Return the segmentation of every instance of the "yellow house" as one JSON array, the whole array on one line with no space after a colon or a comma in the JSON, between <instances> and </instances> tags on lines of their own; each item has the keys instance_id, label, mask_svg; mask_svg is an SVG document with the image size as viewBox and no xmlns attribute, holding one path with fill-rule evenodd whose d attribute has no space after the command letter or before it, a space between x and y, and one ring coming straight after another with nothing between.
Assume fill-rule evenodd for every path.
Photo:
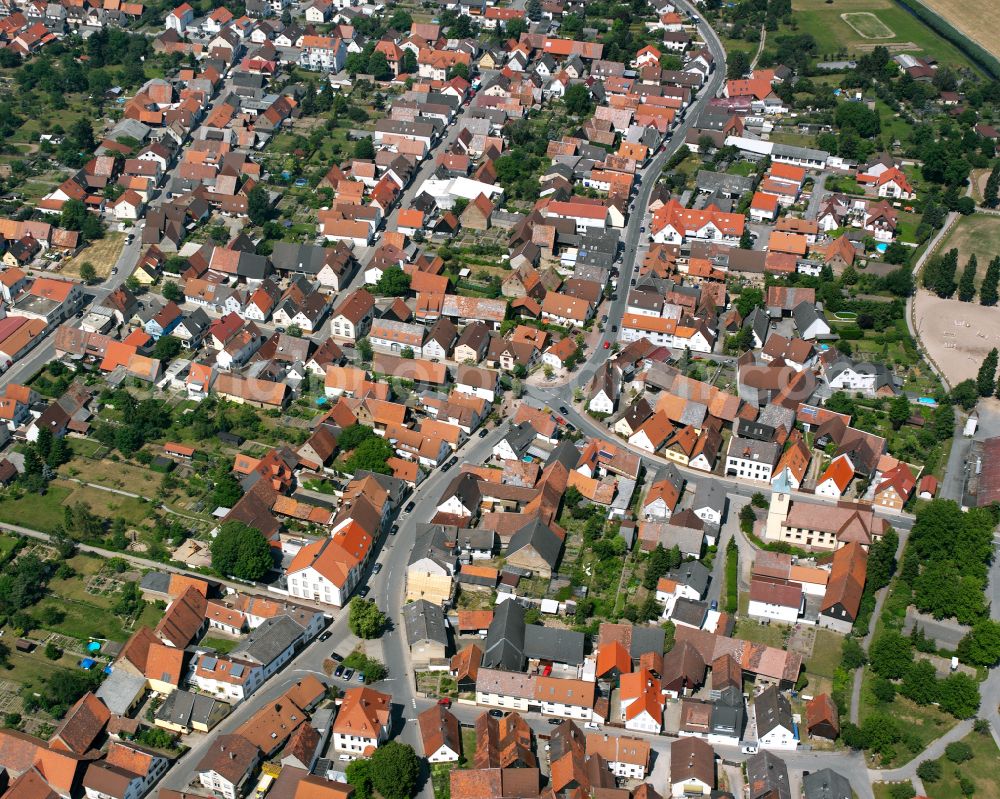
<instances>
[{"instance_id":1,"label":"yellow house","mask_svg":"<svg viewBox=\"0 0 1000 799\"><path fill-rule=\"evenodd\" d=\"M502 60L489 50L486 50L480 58L478 64L480 70L498 70L502 65Z\"/></svg>"},{"instance_id":2,"label":"yellow house","mask_svg":"<svg viewBox=\"0 0 1000 799\"><path fill-rule=\"evenodd\" d=\"M447 569L429 558L425 557L410 565L407 570L406 594L405 601L409 602L423 599L435 604L442 605L451 599L453 582L452 576Z\"/></svg>"}]
</instances>

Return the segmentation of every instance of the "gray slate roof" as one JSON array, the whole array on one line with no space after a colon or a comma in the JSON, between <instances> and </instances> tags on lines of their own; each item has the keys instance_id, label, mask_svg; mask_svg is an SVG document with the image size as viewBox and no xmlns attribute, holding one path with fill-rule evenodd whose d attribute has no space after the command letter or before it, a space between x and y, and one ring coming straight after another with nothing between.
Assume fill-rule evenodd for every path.
<instances>
[{"instance_id":1,"label":"gray slate roof","mask_svg":"<svg viewBox=\"0 0 1000 799\"><path fill-rule=\"evenodd\" d=\"M750 793L749 799L760 799L773 791L777 791L777 799L791 799L787 767L782 759L771 752L766 750L752 756L746 761L747 777Z\"/></svg>"},{"instance_id":2,"label":"gray slate roof","mask_svg":"<svg viewBox=\"0 0 1000 799\"><path fill-rule=\"evenodd\" d=\"M525 663L525 608L514 599L508 599L500 604L495 612L484 642L481 668L514 671L522 671Z\"/></svg>"},{"instance_id":3,"label":"gray slate roof","mask_svg":"<svg viewBox=\"0 0 1000 799\"><path fill-rule=\"evenodd\" d=\"M849 781L842 775L828 768L807 774L803 779L803 786L805 799L851 799L853 795Z\"/></svg>"},{"instance_id":4,"label":"gray slate roof","mask_svg":"<svg viewBox=\"0 0 1000 799\"><path fill-rule=\"evenodd\" d=\"M441 607L426 600L421 599L404 606L402 613L408 642L411 647L418 642L426 640L439 643L447 647L448 639L443 611Z\"/></svg>"},{"instance_id":5,"label":"gray slate roof","mask_svg":"<svg viewBox=\"0 0 1000 799\"><path fill-rule=\"evenodd\" d=\"M529 524L519 530L511 537L508 547L508 558L512 555L529 546L533 548L551 568L555 568L562 549L563 540L536 516Z\"/></svg>"},{"instance_id":6,"label":"gray slate roof","mask_svg":"<svg viewBox=\"0 0 1000 799\"><path fill-rule=\"evenodd\" d=\"M304 628L287 616L283 615L268 619L248 635L231 653L234 658L247 660L265 666L271 663L303 636Z\"/></svg>"},{"instance_id":7,"label":"gray slate roof","mask_svg":"<svg viewBox=\"0 0 1000 799\"><path fill-rule=\"evenodd\" d=\"M548 628L541 625L532 624L526 625L524 640L524 653L526 657L536 659L553 661L575 666L583 663L584 658L585 636L581 633L570 630Z\"/></svg>"}]
</instances>

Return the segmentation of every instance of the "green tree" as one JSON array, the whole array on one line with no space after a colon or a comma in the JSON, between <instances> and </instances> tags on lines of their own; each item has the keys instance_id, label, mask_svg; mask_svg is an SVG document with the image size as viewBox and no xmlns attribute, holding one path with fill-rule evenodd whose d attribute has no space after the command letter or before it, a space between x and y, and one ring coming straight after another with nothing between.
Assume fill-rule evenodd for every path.
<instances>
[{"instance_id":1,"label":"green tree","mask_svg":"<svg viewBox=\"0 0 1000 799\"><path fill-rule=\"evenodd\" d=\"M740 79L744 77L746 73L750 71L751 62L748 54L742 50L737 50L729 54L727 61L727 77L730 79Z\"/></svg>"},{"instance_id":2,"label":"green tree","mask_svg":"<svg viewBox=\"0 0 1000 799\"><path fill-rule=\"evenodd\" d=\"M355 597L350 600L349 619L349 627L356 636L363 639L374 639L380 636L385 626L387 618L379 609L374 601L363 599L359 597Z\"/></svg>"},{"instance_id":3,"label":"green tree","mask_svg":"<svg viewBox=\"0 0 1000 799\"><path fill-rule=\"evenodd\" d=\"M998 301L998 284L1000 284L1000 254L991 260L988 266L982 283L980 287L980 304L987 306L995 306Z\"/></svg>"},{"instance_id":4,"label":"green tree","mask_svg":"<svg viewBox=\"0 0 1000 799\"><path fill-rule=\"evenodd\" d=\"M403 296L407 294L410 288L411 277L399 267L394 265L384 269L378 281L374 284L373 289L375 293L381 296Z\"/></svg>"},{"instance_id":5,"label":"green tree","mask_svg":"<svg viewBox=\"0 0 1000 799\"><path fill-rule=\"evenodd\" d=\"M270 218L271 214L271 205L268 193L262 184L257 184L252 188L247 197L247 214L252 224L260 226Z\"/></svg>"},{"instance_id":6,"label":"green tree","mask_svg":"<svg viewBox=\"0 0 1000 799\"><path fill-rule=\"evenodd\" d=\"M538 21L541 17L543 10L541 0L527 0L525 7L527 17L533 21Z\"/></svg>"},{"instance_id":7,"label":"green tree","mask_svg":"<svg viewBox=\"0 0 1000 799\"><path fill-rule=\"evenodd\" d=\"M980 707L979 686L975 679L961 672L955 672L939 682L938 687L938 702L941 709L960 719L974 718Z\"/></svg>"},{"instance_id":8,"label":"green tree","mask_svg":"<svg viewBox=\"0 0 1000 799\"><path fill-rule=\"evenodd\" d=\"M165 281L162 287L162 293L165 299L176 303L180 303L184 301L184 290L173 281Z\"/></svg>"},{"instance_id":9,"label":"green tree","mask_svg":"<svg viewBox=\"0 0 1000 799\"><path fill-rule=\"evenodd\" d=\"M353 149L353 153L355 158L363 160L372 160L375 156L375 149L371 137L363 137L355 141Z\"/></svg>"},{"instance_id":10,"label":"green tree","mask_svg":"<svg viewBox=\"0 0 1000 799\"><path fill-rule=\"evenodd\" d=\"M956 764L960 764L973 758L973 753L971 747L962 741L949 743L945 749L945 755L947 759Z\"/></svg>"},{"instance_id":11,"label":"green tree","mask_svg":"<svg viewBox=\"0 0 1000 799\"><path fill-rule=\"evenodd\" d=\"M745 532L752 532L754 524L756 520L756 513L755 513L752 505L748 504L743 506L740 511L739 516L741 530Z\"/></svg>"},{"instance_id":12,"label":"green tree","mask_svg":"<svg viewBox=\"0 0 1000 799\"><path fill-rule=\"evenodd\" d=\"M958 404L966 411L971 410L976 404L979 397L977 381L970 378L959 383L952 389L951 396L952 401Z\"/></svg>"},{"instance_id":13,"label":"green tree","mask_svg":"<svg viewBox=\"0 0 1000 799\"><path fill-rule=\"evenodd\" d=\"M643 581L643 586L650 591L655 591L658 580L669 570L670 560L669 555L662 545L658 543L655 549L651 552L646 564Z\"/></svg>"},{"instance_id":14,"label":"green tree","mask_svg":"<svg viewBox=\"0 0 1000 799\"><path fill-rule=\"evenodd\" d=\"M996 208L1000 203L1000 161L992 169L986 184L984 195L984 205L988 208Z\"/></svg>"},{"instance_id":15,"label":"green tree","mask_svg":"<svg viewBox=\"0 0 1000 799\"><path fill-rule=\"evenodd\" d=\"M360 357L363 362L371 362L373 355L373 349L369 339L367 337L363 337L356 342L356 348Z\"/></svg>"},{"instance_id":16,"label":"green tree","mask_svg":"<svg viewBox=\"0 0 1000 799\"><path fill-rule=\"evenodd\" d=\"M418 69L418 65L416 55L409 49L404 49L400 64L400 70L401 74L411 75L417 73Z\"/></svg>"},{"instance_id":17,"label":"green tree","mask_svg":"<svg viewBox=\"0 0 1000 799\"><path fill-rule=\"evenodd\" d=\"M899 430L904 423L910 418L911 410L909 400L905 394L900 394L891 401L888 414L889 418L894 430Z\"/></svg>"},{"instance_id":18,"label":"green tree","mask_svg":"<svg viewBox=\"0 0 1000 799\"><path fill-rule=\"evenodd\" d=\"M82 200L75 199L71 199L66 201L61 209L60 220L61 227L68 230L82 231L88 212Z\"/></svg>"},{"instance_id":19,"label":"green tree","mask_svg":"<svg viewBox=\"0 0 1000 799\"><path fill-rule=\"evenodd\" d=\"M216 477L212 497L213 504L217 507L231 508L237 503L244 493L239 482L230 472L226 471Z\"/></svg>"},{"instance_id":20,"label":"green tree","mask_svg":"<svg viewBox=\"0 0 1000 799\"><path fill-rule=\"evenodd\" d=\"M938 406L933 413L932 422L932 429L937 441L944 441L954 436L955 414L954 407L951 403L945 402Z\"/></svg>"},{"instance_id":21,"label":"green tree","mask_svg":"<svg viewBox=\"0 0 1000 799\"><path fill-rule=\"evenodd\" d=\"M910 665L903 679L899 692L919 705L927 705L935 701L938 696L938 687L935 668L928 660L918 660Z\"/></svg>"},{"instance_id":22,"label":"green tree","mask_svg":"<svg viewBox=\"0 0 1000 799\"><path fill-rule=\"evenodd\" d=\"M1000 355L997 348L993 348L988 354L984 360L977 374L976 385L979 396L983 397L987 397L992 395L996 386L996 375L998 363L998 359Z\"/></svg>"},{"instance_id":23,"label":"green tree","mask_svg":"<svg viewBox=\"0 0 1000 799\"><path fill-rule=\"evenodd\" d=\"M178 338L169 335L159 337L154 347L151 354L154 359L165 361L169 361L178 356L182 348L182 343Z\"/></svg>"},{"instance_id":24,"label":"green tree","mask_svg":"<svg viewBox=\"0 0 1000 799\"><path fill-rule=\"evenodd\" d=\"M62 651L56 644L50 641L45 645L44 654L47 659L55 661L59 659L62 655Z\"/></svg>"},{"instance_id":25,"label":"green tree","mask_svg":"<svg viewBox=\"0 0 1000 799\"><path fill-rule=\"evenodd\" d=\"M959 284L958 291L958 297L961 302L970 302L974 300L975 296L975 278L978 267L976 255L973 252L970 256L963 270Z\"/></svg>"},{"instance_id":26,"label":"green tree","mask_svg":"<svg viewBox=\"0 0 1000 799\"><path fill-rule=\"evenodd\" d=\"M924 760L917 766L916 774L921 781L932 784L939 781L942 777L943 771L941 764L935 760Z\"/></svg>"},{"instance_id":27,"label":"green tree","mask_svg":"<svg viewBox=\"0 0 1000 799\"><path fill-rule=\"evenodd\" d=\"M746 318L754 308L763 305L764 299L763 291L759 288L755 287L747 287L742 290L736 301L736 307L741 317Z\"/></svg>"},{"instance_id":28,"label":"green tree","mask_svg":"<svg viewBox=\"0 0 1000 799\"><path fill-rule=\"evenodd\" d=\"M414 795L420 772L420 761L412 747L397 741L392 741L377 748L369 759L372 787L385 799L408 799Z\"/></svg>"},{"instance_id":29,"label":"green tree","mask_svg":"<svg viewBox=\"0 0 1000 799\"><path fill-rule=\"evenodd\" d=\"M894 630L886 630L875 639L871 645L869 654L871 666L875 673L889 679L900 679L905 676L912 662L912 651L910 641Z\"/></svg>"},{"instance_id":30,"label":"green tree","mask_svg":"<svg viewBox=\"0 0 1000 799\"><path fill-rule=\"evenodd\" d=\"M395 452L391 445L383 439L377 436L361 443L347 460L345 466L351 473L361 470L385 474L392 474L391 467L387 464L388 459L394 456Z\"/></svg>"},{"instance_id":31,"label":"green tree","mask_svg":"<svg viewBox=\"0 0 1000 799\"><path fill-rule=\"evenodd\" d=\"M563 101L569 113L579 116L585 116L589 114L592 106L589 90L585 84L571 84L566 90L563 97Z\"/></svg>"},{"instance_id":32,"label":"green tree","mask_svg":"<svg viewBox=\"0 0 1000 799\"><path fill-rule=\"evenodd\" d=\"M378 51L374 51L369 58L368 62L367 71L378 81L388 80L392 75L385 53Z\"/></svg>"},{"instance_id":33,"label":"green tree","mask_svg":"<svg viewBox=\"0 0 1000 799\"><path fill-rule=\"evenodd\" d=\"M91 262L87 261L82 264L80 268L80 276L83 281L88 284L91 284L96 281L97 277L96 269Z\"/></svg>"},{"instance_id":34,"label":"green tree","mask_svg":"<svg viewBox=\"0 0 1000 799\"><path fill-rule=\"evenodd\" d=\"M465 80L469 80L469 66L460 62L452 65L448 70L447 77L450 80L457 77Z\"/></svg>"},{"instance_id":35,"label":"green tree","mask_svg":"<svg viewBox=\"0 0 1000 799\"><path fill-rule=\"evenodd\" d=\"M896 689L893 682L883 677L876 677L872 682L871 689L873 695L878 702L884 704L888 704L894 701L896 694Z\"/></svg>"},{"instance_id":36,"label":"green tree","mask_svg":"<svg viewBox=\"0 0 1000 799\"><path fill-rule=\"evenodd\" d=\"M989 619L982 619L974 624L971 629L960 642L956 653L963 662L976 666L992 667L1000 663L1000 623Z\"/></svg>"},{"instance_id":37,"label":"green tree","mask_svg":"<svg viewBox=\"0 0 1000 799\"><path fill-rule=\"evenodd\" d=\"M244 580L253 581L261 579L273 567L273 557L269 543L262 533L258 530L238 521L228 521L223 524L211 546L212 565L215 570L224 575L230 575Z\"/></svg>"},{"instance_id":38,"label":"green tree","mask_svg":"<svg viewBox=\"0 0 1000 799\"><path fill-rule=\"evenodd\" d=\"M362 758L351 761L345 769L345 773L347 781L354 789L353 799L371 799L372 793L371 760Z\"/></svg>"}]
</instances>

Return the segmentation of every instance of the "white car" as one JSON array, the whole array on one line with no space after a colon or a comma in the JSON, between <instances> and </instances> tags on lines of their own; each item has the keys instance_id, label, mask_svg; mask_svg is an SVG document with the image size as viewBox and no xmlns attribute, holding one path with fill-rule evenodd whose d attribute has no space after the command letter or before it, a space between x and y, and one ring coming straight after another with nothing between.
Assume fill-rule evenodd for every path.
<instances>
[{"instance_id":1,"label":"white car","mask_svg":"<svg viewBox=\"0 0 1000 799\"><path fill-rule=\"evenodd\" d=\"M591 730L599 731L602 727L596 722L591 721L584 724L585 728Z\"/></svg>"}]
</instances>

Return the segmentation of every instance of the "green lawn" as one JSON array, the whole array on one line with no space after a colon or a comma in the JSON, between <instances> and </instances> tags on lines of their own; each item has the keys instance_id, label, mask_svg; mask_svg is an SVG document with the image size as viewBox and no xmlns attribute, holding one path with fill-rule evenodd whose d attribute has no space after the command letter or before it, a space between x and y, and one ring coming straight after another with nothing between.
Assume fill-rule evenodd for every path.
<instances>
[{"instance_id":1,"label":"green lawn","mask_svg":"<svg viewBox=\"0 0 1000 799\"><path fill-rule=\"evenodd\" d=\"M53 532L63 524L63 511L62 504L72 491L68 488L51 484L45 494L26 494L19 499L13 500L6 495L0 505L0 522L48 532Z\"/></svg>"},{"instance_id":2,"label":"green lawn","mask_svg":"<svg viewBox=\"0 0 1000 799\"><path fill-rule=\"evenodd\" d=\"M832 679L834 671L839 664L841 659L843 636L824 629L817 629L812 655L805 661L805 670L810 673Z\"/></svg>"},{"instance_id":3,"label":"green lawn","mask_svg":"<svg viewBox=\"0 0 1000 799\"><path fill-rule=\"evenodd\" d=\"M435 799L450 799L450 774L455 765L448 763L438 763L431 765L431 780Z\"/></svg>"},{"instance_id":4,"label":"green lawn","mask_svg":"<svg viewBox=\"0 0 1000 799\"><path fill-rule=\"evenodd\" d=\"M786 626L779 624L763 625L747 617L745 605L749 603L749 594L741 594L740 599L740 617L737 622L733 633L733 637L784 649Z\"/></svg>"},{"instance_id":5,"label":"green lawn","mask_svg":"<svg viewBox=\"0 0 1000 799\"><path fill-rule=\"evenodd\" d=\"M808 32L816 38L820 57L846 50L849 56L859 56L874 45L885 45L895 52L907 52L934 59L949 65L967 66L969 62L960 51L892 0L838 0L834 3L828 3L823 0L793 0L793 12L800 32ZM874 33L876 24L874 18L894 34L891 38L866 38L844 20L841 15L862 14L871 14L862 25L860 17L853 17L852 21L867 35Z\"/></svg>"},{"instance_id":6,"label":"green lawn","mask_svg":"<svg viewBox=\"0 0 1000 799\"><path fill-rule=\"evenodd\" d=\"M997 767L1000 762L1000 752L990 734L983 735L973 732L963 740L973 751L973 758L959 765L954 764L945 757L939 759L943 772L942 779L936 783L925 783L925 789L930 799L966 799L960 788L957 772L974 783L976 799L1000 799L1000 782L996 778Z\"/></svg>"},{"instance_id":7,"label":"green lawn","mask_svg":"<svg viewBox=\"0 0 1000 799\"><path fill-rule=\"evenodd\" d=\"M740 175L745 177L755 173L757 165L749 161L738 161L730 166L727 170L728 174Z\"/></svg>"},{"instance_id":8,"label":"green lawn","mask_svg":"<svg viewBox=\"0 0 1000 799\"><path fill-rule=\"evenodd\" d=\"M6 557L16 546L20 539L16 536L8 534L0 534L0 559Z\"/></svg>"},{"instance_id":9,"label":"green lawn","mask_svg":"<svg viewBox=\"0 0 1000 799\"><path fill-rule=\"evenodd\" d=\"M879 782L872 783L872 788L875 798L876 799L891 799L890 788L893 783Z\"/></svg>"},{"instance_id":10,"label":"green lawn","mask_svg":"<svg viewBox=\"0 0 1000 799\"><path fill-rule=\"evenodd\" d=\"M213 649L220 654L224 655L229 653L239 644L239 640L218 637L206 636L201 642L202 645Z\"/></svg>"}]
</instances>

